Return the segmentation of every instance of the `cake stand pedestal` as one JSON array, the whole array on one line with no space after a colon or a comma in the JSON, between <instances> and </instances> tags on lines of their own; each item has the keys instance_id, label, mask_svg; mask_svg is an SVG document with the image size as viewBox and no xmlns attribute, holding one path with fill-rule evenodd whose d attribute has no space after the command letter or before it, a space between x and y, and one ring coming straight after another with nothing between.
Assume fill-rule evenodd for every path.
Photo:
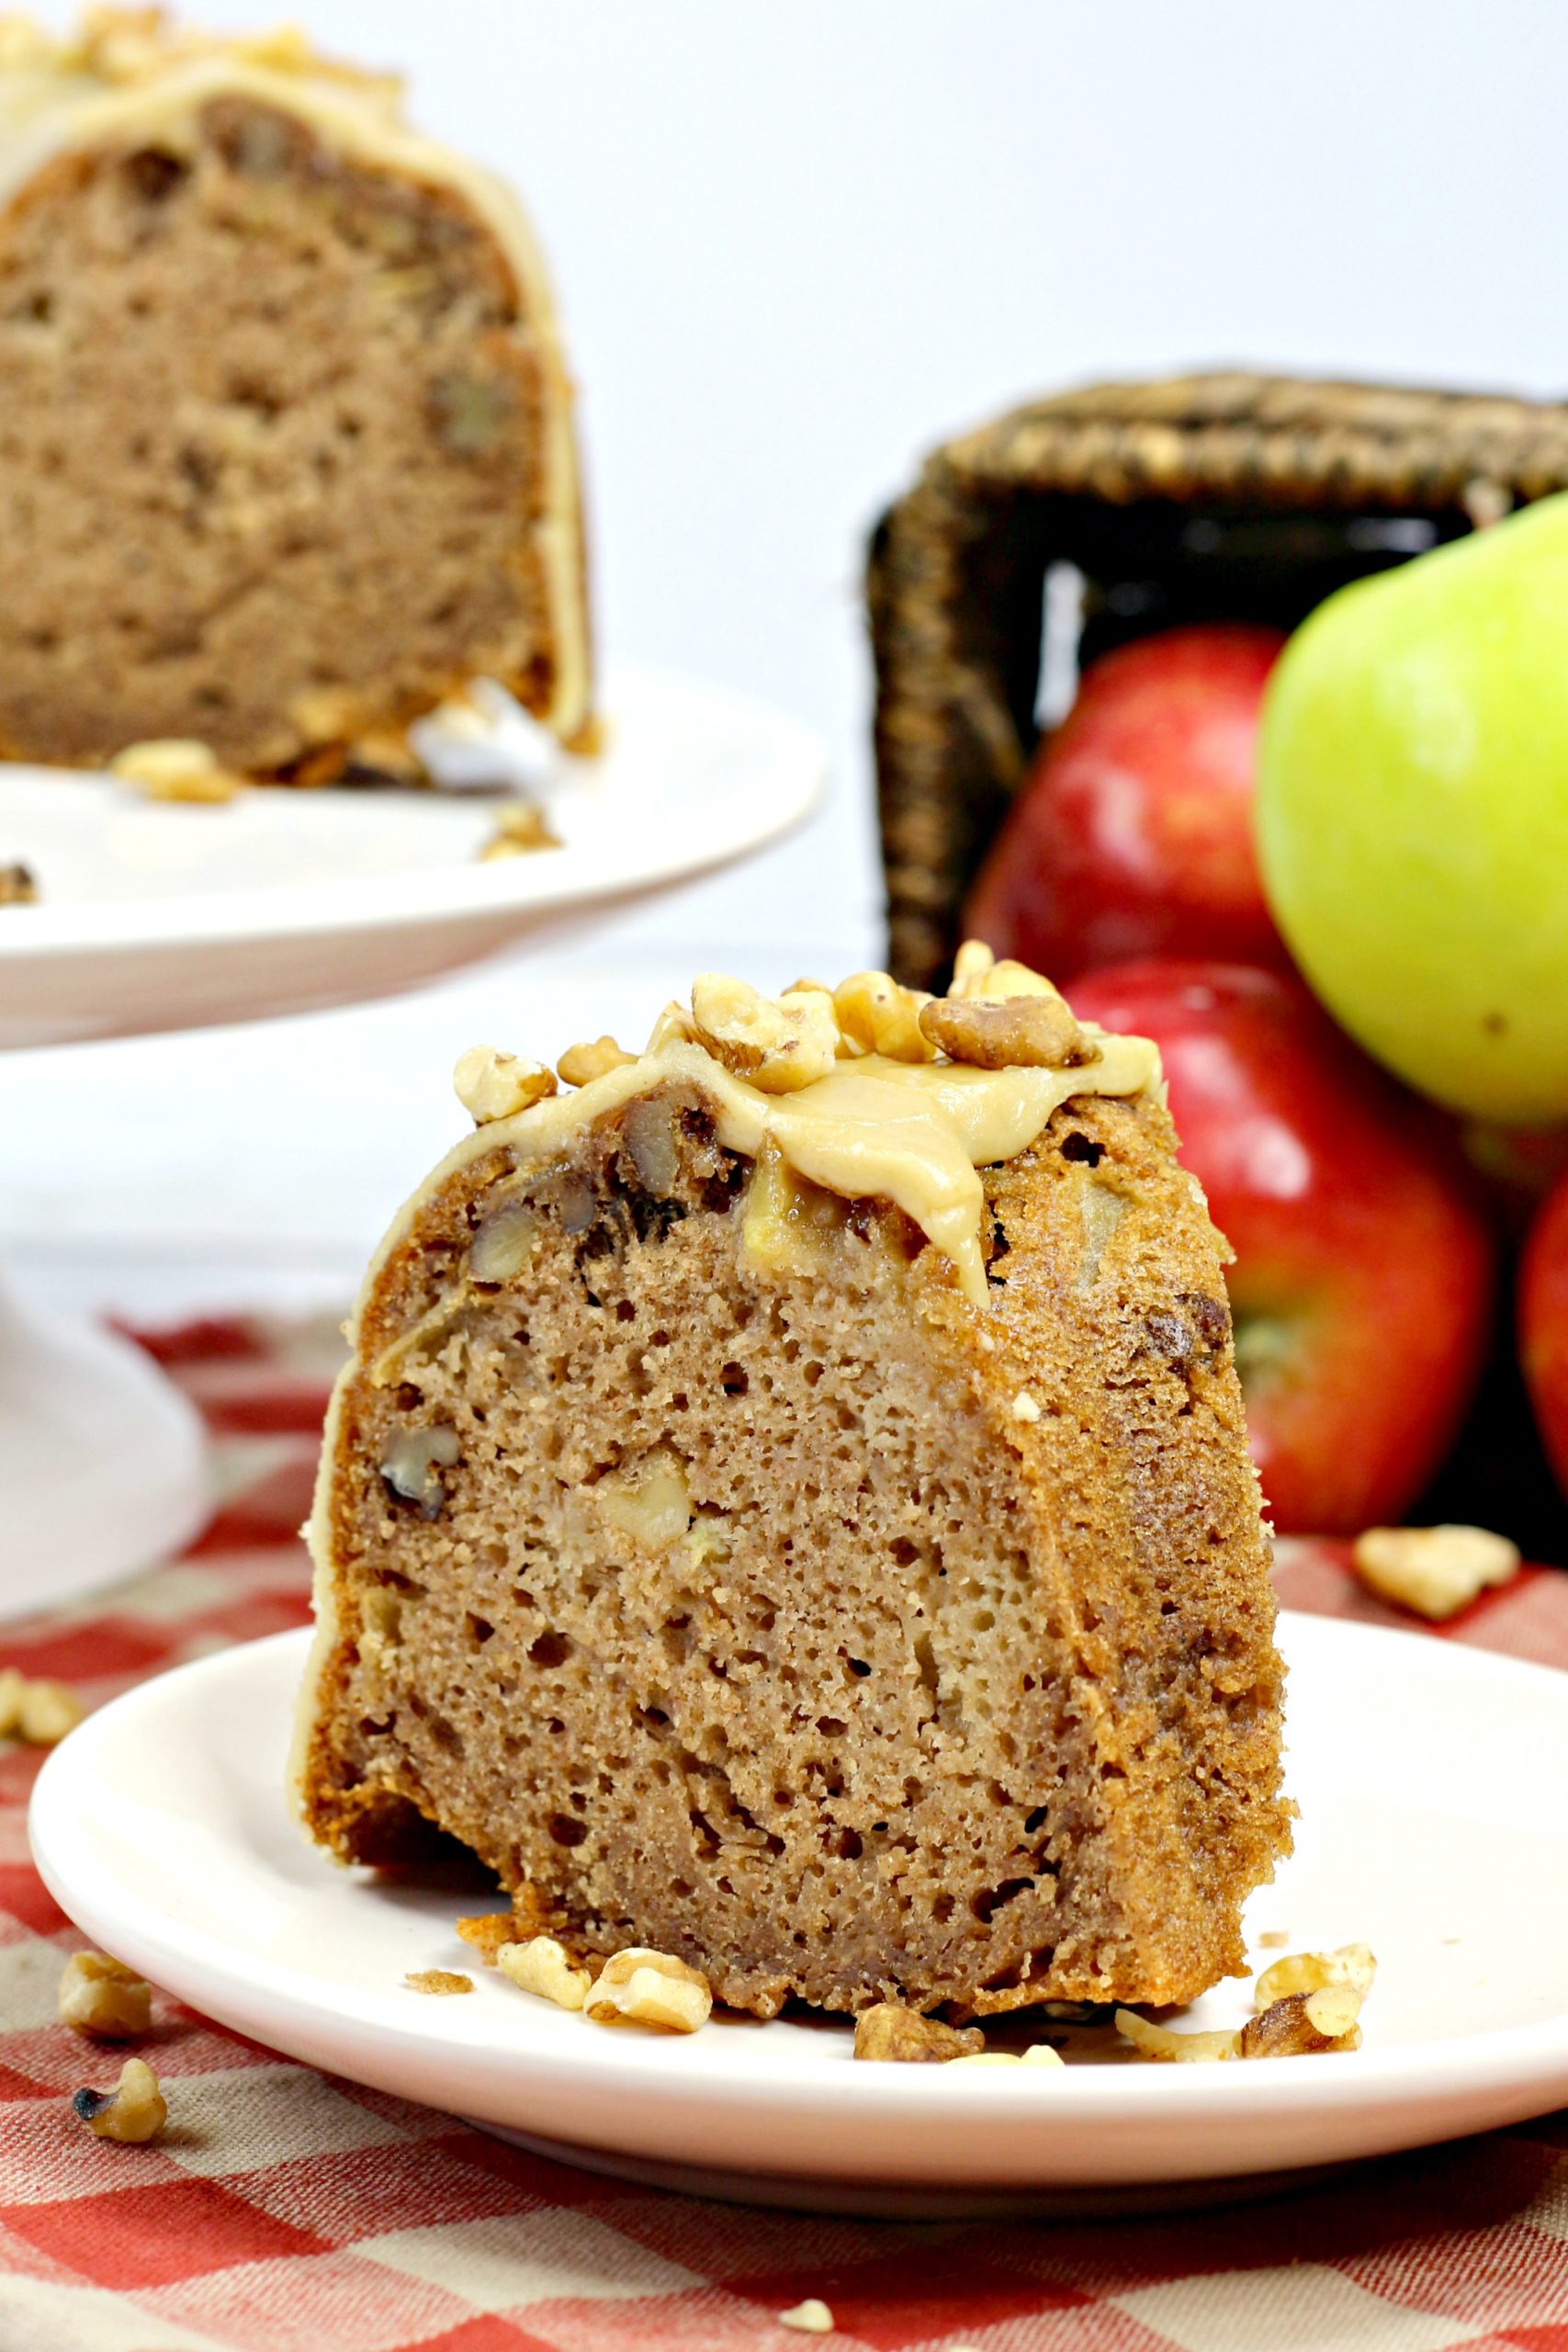
<instances>
[{"instance_id":1,"label":"cake stand pedestal","mask_svg":"<svg viewBox=\"0 0 1568 2352\"><path fill-rule=\"evenodd\" d=\"M41 902L0 912L0 1049L139 1035L305 1012L403 992L502 951L581 938L615 908L758 851L800 822L822 797L827 762L817 739L792 718L729 691L640 669L615 674L605 692L608 747L600 756L540 767L537 744L521 760L498 729L495 784L541 801L560 847L491 863L479 857L496 823L493 795L254 790L220 808L145 803L107 779L0 766L0 864L20 859L38 879ZM201 1428L197 1414L142 1351L104 1331L56 1320L19 1302L0 1279L0 1622L52 1607L174 1552L198 1529L211 1503ZM4 1062L0 1058L0 1151L4 1151Z\"/></svg>"}]
</instances>

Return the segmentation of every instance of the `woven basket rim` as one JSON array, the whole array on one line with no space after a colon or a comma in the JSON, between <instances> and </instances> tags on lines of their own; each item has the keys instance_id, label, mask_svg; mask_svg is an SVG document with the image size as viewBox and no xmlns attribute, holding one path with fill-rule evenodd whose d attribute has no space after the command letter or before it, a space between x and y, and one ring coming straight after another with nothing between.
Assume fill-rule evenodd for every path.
<instances>
[{"instance_id":1,"label":"woven basket rim","mask_svg":"<svg viewBox=\"0 0 1568 2352\"><path fill-rule=\"evenodd\" d=\"M1156 379L1116 379L1091 381L1021 404L944 441L927 458L921 479L968 492L1057 492L1126 503L1131 498L1232 495L1269 504L1340 505L1366 498L1430 505L1464 504L1474 485L1484 483L1508 499L1537 496L1568 473L1568 404L1496 392L1468 392L1227 369Z\"/></svg>"}]
</instances>

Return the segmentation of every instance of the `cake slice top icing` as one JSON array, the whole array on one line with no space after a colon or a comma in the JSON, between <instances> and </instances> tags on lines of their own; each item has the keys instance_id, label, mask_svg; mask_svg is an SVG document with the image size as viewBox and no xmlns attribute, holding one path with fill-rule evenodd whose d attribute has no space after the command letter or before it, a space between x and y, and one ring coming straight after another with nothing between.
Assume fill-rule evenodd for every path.
<instances>
[{"instance_id":1,"label":"cake slice top icing","mask_svg":"<svg viewBox=\"0 0 1568 2352\"><path fill-rule=\"evenodd\" d=\"M669 1081L688 1082L710 1103L721 1145L755 1161L769 1144L795 1175L846 1200L883 1196L902 1209L955 1267L963 1293L977 1306L987 1298L981 1239L982 1168L1009 1161L1031 1147L1060 1104L1077 1095L1133 1097L1161 1085L1158 1050L1149 1039L1114 1035L1073 1019L1059 993L1039 976L972 943L961 954L953 989L944 1001L900 988L885 974L858 974L834 989L808 981L771 999L719 975L699 975L690 1006L667 1006L643 1055L627 1056L608 1038L562 1057L563 1070L599 1064L599 1073L566 1093L545 1066L479 1047L459 1063L457 1087L479 1128L434 1173L406 1216L474 1151L506 1145L521 1170L561 1155L584 1127Z\"/></svg>"}]
</instances>

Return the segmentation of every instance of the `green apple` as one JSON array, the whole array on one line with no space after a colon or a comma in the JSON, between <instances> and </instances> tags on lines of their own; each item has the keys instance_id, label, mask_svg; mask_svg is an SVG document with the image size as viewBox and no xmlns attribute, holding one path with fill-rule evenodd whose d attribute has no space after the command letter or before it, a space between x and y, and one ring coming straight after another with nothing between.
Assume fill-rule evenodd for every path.
<instances>
[{"instance_id":1,"label":"green apple","mask_svg":"<svg viewBox=\"0 0 1568 2352\"><path fill-rule=\"evenodd\" d=\"M1330 597L1294 636L1272 674L1262 717L1256 810L1264 890L1280 930L1318 996L1368 1050L1431 1098L1473 1116L1537 1126L1568 1119L1568 492Z\"/></svg>"}]
</instances>

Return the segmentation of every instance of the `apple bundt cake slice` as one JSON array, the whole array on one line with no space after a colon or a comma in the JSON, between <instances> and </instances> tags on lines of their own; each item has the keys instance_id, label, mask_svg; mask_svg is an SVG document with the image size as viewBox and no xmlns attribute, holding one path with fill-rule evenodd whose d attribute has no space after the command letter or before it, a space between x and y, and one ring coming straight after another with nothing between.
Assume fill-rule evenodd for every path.
<instances>
[{"instance_id":1,"label":"apple bundt cake slice","mask_svg":"<svg viewBox=\"0 0 1568 2352\"><path fill-rule=\"evenodd\" d=\"M1239 1908L1288 1845L1269 1567L1234 1365L1219 1239L1177 1158L1151 1045L1081 1028L1043 981L970 949L948 1000L922 1000L877 974L771 999L708 975L636 1059L602 1039L550 1071L483 1051L459 1064L459 1089L479 1124L400 1215L369 1273L330 1420L312 1529L318 1625L293 1770L308 1829L344 1860L389 1859L430 1823L457 1838L590 1952L648 1944L699 1965L722 2001L770 2016L791 1996L841 2011L886 1999L984 2013L1057 1998L1183 2001L1242 1963Z\"/></svg>"},{"instance_id":2,"label":"apple bundt cake slice","mask_svg":"<svg viewBox=\"0 0 1568 2352\"><path fill-rule=\"evenodd\" d=\"M491 175L405 127L397 84L320 59L296 32L233 41L173 28L153 9L96 10L65 40L7 17L0 33L0 756L88 765L148 739L197 739L231 770L319 784L355 765L413 775L405 726L479 675L498 680L565 740L580 739L589 720L589 646L570 390L543 264L519 205Z\"/></svg>"}]
</instances>

